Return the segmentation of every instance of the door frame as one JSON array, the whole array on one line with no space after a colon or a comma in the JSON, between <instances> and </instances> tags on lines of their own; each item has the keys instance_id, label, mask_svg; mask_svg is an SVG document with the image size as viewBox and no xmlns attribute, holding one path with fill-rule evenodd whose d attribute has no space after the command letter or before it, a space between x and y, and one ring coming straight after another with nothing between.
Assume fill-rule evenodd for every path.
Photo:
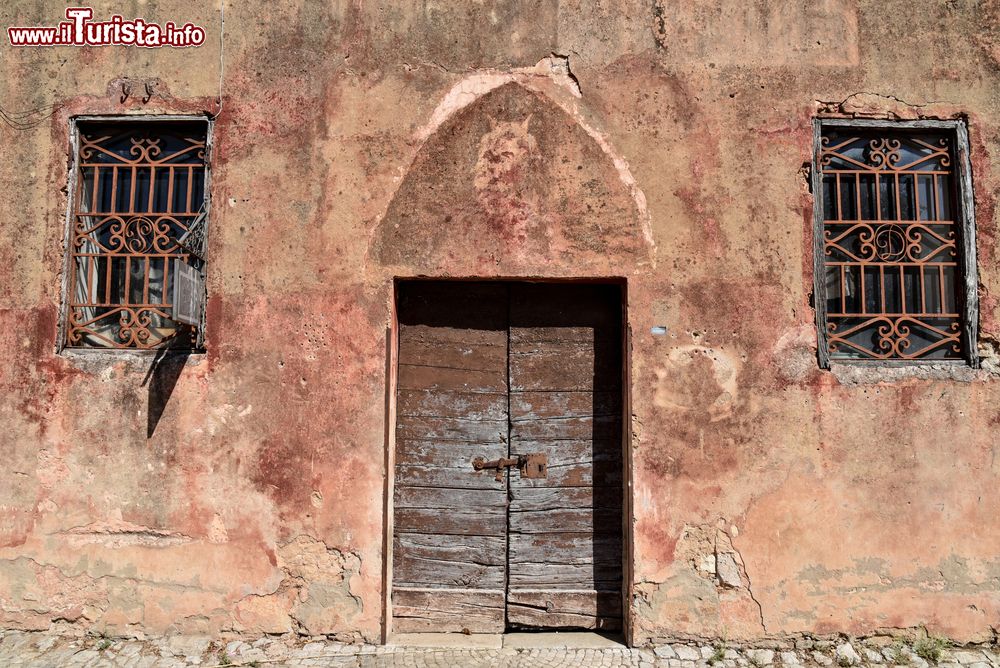
<instances>
[{"instance_id":1,"label":"door frame","mask_svg":"<svg viewBox=\"0 0 1000 668\"><path fill-rule=\"evenodd\" d=\"M622 360L622 528L622 637L627 646L633 646L633 623L630 604L634 588L633 565L632 433L631 426L631 324L629 320L627 277L621 276L558 277L552 278L505 276L452 276L442 277L422 275L418 276L393 276L389 298L390 321L386 333L386 345L384 451L383 535L382 590L382 621L381 644L388 644L392 636L392 602L393 558L396 402L398 369L398 341L399 335L398 308L399 286L404 283L425 282L471 282L552 283L616 285L620 287Z\"/></svg>"}]
</instances>

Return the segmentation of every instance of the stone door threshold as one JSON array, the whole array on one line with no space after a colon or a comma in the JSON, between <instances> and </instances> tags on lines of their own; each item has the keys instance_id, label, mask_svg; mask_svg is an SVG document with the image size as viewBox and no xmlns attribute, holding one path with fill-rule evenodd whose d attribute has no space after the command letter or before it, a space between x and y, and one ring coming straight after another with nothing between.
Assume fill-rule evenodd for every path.
<instances>
[{"instance_id":1,"label":"stone door threshold","mask_svg":"<svg viewBox=\"0 0 1000 668\"><path fill-rule=\"evenodd\" d=\"M499 634L425 633L413 633L395 634L388 639L387 646L412 647L500 649L500 648L523 649L543 648L548 649L591 649L626 648L621 636L582 631L580 632L518 632Z\"/></svg>"}]
</instances>

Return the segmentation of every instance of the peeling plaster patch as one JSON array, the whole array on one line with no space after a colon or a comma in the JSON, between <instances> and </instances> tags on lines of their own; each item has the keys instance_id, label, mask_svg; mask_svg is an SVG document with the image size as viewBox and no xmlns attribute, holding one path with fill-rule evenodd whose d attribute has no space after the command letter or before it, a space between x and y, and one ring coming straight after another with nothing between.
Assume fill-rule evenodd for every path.
<instances>
[{"instance_id":1,"label":"peeling plaster patch","mask_svg":"<svg viewBox=\"0 0 1000 668\"><path fill-rule=\"evenodd\" d=\"M209 542L218 544L229 542L229 536L225 524L218 512L213 517L208 527L207 538Z\"/></svg>"},{"instance_id":2,"label":"peeling plaster patch","mask_svg":"<svg viewBox=\"0 0 1000 668\"><path fill-rule=\"evenodd\" d=\"M611 160L622 183L626 186L636 205L642 225L643 236L647 245L655 252L656 246L652 233L651 220L645 196L631 172L628 162L614 150L606 134L598 131L587 123L576 104L576 99L581 98L582 94L578 81L571 71L568 56L553 55L541 59L534 67L515 69L509 72L498 72L490 70L470 75L454 86L434 110L428 123L417 131L415 138L418 143L426 141L449 118L484 95L505 84L514 82L547 96L575 120ZM570 100L562 100L547 93L552 87L544 85L550 82L570 93ZM651 261L655 266L655 253Z\"/></svg>"},{"instance_id":3,"label":"peeling plaster patch","mask_svg":"<svg viewBox=\"0 0 1000 668\"><path fill-rule=\"evenodd\" d=\"M696 345L684 345L671 349L662 368L656 370L657 382L653 400L656 407L687 411L696 410L706 410L712 423L732 415L739 388L737 381L740 367L739 359L723 351ZM692 392L690 384L676 382L694 370L705 371L705 359L715 386L710 393ZM706 406L706 399L714 399Z\"/></svg>"},{"instance_id":4,"label":"peeling plaster patch","mask_svg":"<svg viewBox=\"0 0 1000 668\"><path fill-rule=\"evenodd\" d=\"M910 380L946 380L964 382L995 380L1000 379L1000 373L994 370L985 369L975 369L963 363L941 364L925 363L902 366L885 366L874 363L853 364L849 363L840 363L833 361L830 366L830 370L839 383L846 386L869 385L888 382L898 382Z\"/></svg>"},{"instance_id":5,"label":"peeling plaster patch","mask_svg":"<svg viewBox=\"0 0 1000 668\"><path fill-rule=\"evenodd\" d=\"M298 593L291 615L305 633L316 635L331 633L349 628L353 620L363 612L363 600L352 590L352 580L360 575L361 559L357 554L327 547L323 542L307 536L299 536L278 548L279 565L286 574L288 582L297 589Z\"/></svg>"},{"instance_id":6,"label":"peeling plaster patch","mask_svg":"<svg viewBox=\"0 0 1000 668\"><path fill-rule=\"evenodd\" d=\"M577 82L570 72L568 57L552 55L541 60L533 67L515 69L509 72L500 72L489 70L468 76L451 89L433 112L427 124L417 132L416 139L421 142L426 141L447 119L485 94L507 83L515 82L528 86L536 78L550 79L570 92L576 98L581 98L581 91Z\"/></svg>"},{"instance_id":7,"label":"peeling plaster patch","mask_svg":"<svg viewBox=\"0 0 1000 668\"><path fill-rule=\"evenodd\" d=\"M770 0L747 2L740 0L690 0L680 3L667 0L656 0L653 4L653 35L659 50L674 65L691 63L746 67L756 64L771 66L854 66L860 61L858 8L849 0L828 0L816 3L792 3Z\"/></svg>"},{"instance_id":8,"label":"peeling plaster patch","mask_svg":"<svg viewBox=\"0 0 1000 668\"><path fill-rule=\"evenodd\" d=\"M32 559L22 558L3 562L1 573L6 583L5 596L0 597L0 624L15 628L19 627L40 630L48 629L53 621L75 622L83 620L89 623L99 618L109 606L109 583L101 578L94 578L86 574L67 575L54 566L40 564Z\"/></svg>"},{"instance_id":9,"label":"peeling plaster patch","mask_svg":"<svg viewBox=\"0 0 1000 668\"><path fill-rule=\"evenodd\" d=\"M806 585L808 593L819 596L833 594L851 596L859 591L872 592L890 592L909 589L967 595L974 595L1000 582L1000 560L970 560L955 554L943 558L934 566L925 566L907 574L894 573L893 564L888 560L879 558L853 559L850 567L830 569L818 564L801 569L795 577L795 581Z\"/></svg>"},{"instance_id":10,"label":"peeling plaster patch","mask_svg":"<svg viewBox=\"0 0 1000 668\"><path fill-rule=\"evenodd\" d=\"M815 326L810 324L801 326L788 330L779 337L772 348L772 354L775 360L779 373L787 380L794 382L802 381L818 370L817 351L817 342Z\"/></svg>"},{"instance_id":11,"label":"peeling plaster patch","mask_svg":"<svg viewBox=\"0 0 1000 668\"><path fill-rule=\"evenodd\" d=\"M722 586L733 588L737 588L743 585L740 573L740 567L736 560L735 554L730 552L722 552L716 556L716 572L719 581Z\"/></svg>"},{"instance_id":12,"label":"peeling plaster patch","mask_svg":"<svg viewBox=\"0 0 1000 668\"><path fill-rule=\"evenodd\" d=\"M720 517L715 523L684 526L676 543L673 572L661 582L643 581L636 585L633 607L640 626L644 619L668 619L663 623L680 633L716 634L733 638L753 638L766 631L762 607L752 591L751 582L741 555L733 545L726 520Z\"/></svg>"},{"instance_id":13,"label":"peeling plaster patch","mask_svg":"<svg viewBox=\"0 0 1000 668\"><path fill-rule=\"evenodd\" d=\"M942 110L941 107L955 107L954 103L943 101L931 101L924 103L913 103L894 96L864 91L859 91L849 95L840 101L816 101L819 113L846 115L858 117L897 120L912 120L928 118L941 119L961 118L960 109Z\"/></svg>"},{"instance_id":14,"label":"peeling plaster patch","mask_svg":"<svg viewBox=\"0 0 1000 668\"><path fill-rule=\"evenodd\" d=\"M56 534L67 538L71 544L78 545L93 543L98 543L106 547L115 548L138 545L150 547L171 547L193 541L191 537L175 532L154 529L122 521L118 519L107 522L97 522L59 532Z\"/></svg>"}]
</instances>

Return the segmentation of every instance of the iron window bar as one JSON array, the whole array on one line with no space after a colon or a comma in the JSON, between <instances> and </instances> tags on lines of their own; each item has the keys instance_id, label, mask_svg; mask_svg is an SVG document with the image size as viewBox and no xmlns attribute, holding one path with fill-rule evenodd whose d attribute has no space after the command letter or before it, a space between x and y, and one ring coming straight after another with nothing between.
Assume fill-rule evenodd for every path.
<instances>
[{"instance_id":1,"label":"iron window bar","mask_svg":"<svg viewBox=\"0 0 1000 668\"><path fill-rule=\"evenodd\" d=\"M975 258L971 211L971 185L964 128L957 123L886 123L834 122L817 121L813 181L816 203L816 306L820 337L820 362L827 367L829 360L901 362L965 360L975 365L975 286L968 283L975 278Z\"/></svg>"}]
</instances>

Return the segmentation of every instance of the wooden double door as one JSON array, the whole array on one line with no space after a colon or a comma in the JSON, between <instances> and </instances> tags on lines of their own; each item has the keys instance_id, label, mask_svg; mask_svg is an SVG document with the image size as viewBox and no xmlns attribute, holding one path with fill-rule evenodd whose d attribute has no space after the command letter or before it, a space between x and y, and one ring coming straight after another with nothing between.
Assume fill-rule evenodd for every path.
<instances>
[{"instance_id":1,"label":"wooden double door","mask_svg":"<svg viewBox=\"0 0 1000 668\"><path fill-rule=\"evenodd\" d=\"M622 619L622 436L622 285L508 282L410 281L397 285L398 352L395 442L392 588L393 631L498 633L510 629L621 629ZM476 471L472 463L477 458L488 467ZM521 470L530 454L532 470Z\"/></svg>"}]
</instances>

